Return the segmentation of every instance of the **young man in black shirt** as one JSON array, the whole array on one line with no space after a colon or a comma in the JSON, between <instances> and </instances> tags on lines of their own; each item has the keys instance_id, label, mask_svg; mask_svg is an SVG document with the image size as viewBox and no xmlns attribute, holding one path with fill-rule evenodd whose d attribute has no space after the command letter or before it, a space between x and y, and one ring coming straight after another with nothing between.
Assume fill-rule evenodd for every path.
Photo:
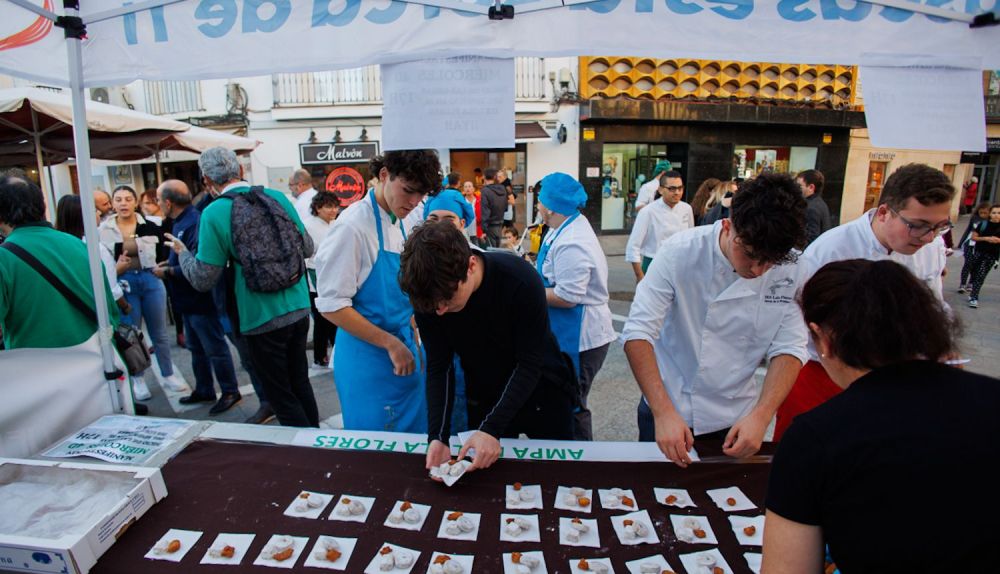
<instances>
[{"instance_id":1,"label":"young man in black shirt","mask_svg":"<svg viewBox=\"0 0 1000 574\"><path fill-rule=\"evenodd\" d=\"M570 358L561 352L549 326L545 289L538 273L525 261L509 253L471 250L464 235L449 222L428 222L412 233L401 255L400 284L412 302L420 335L427 354L428 451L427 468L432 468L450 459L449 444L451 412L454 400L454 378L450 376L455 353L459 356L465 374L469 427L477 430L462 446L459 459L472 447L476 452L471 469L490 467L500 454L499 437L517 437L521 432L535 439L572 440L573 411L577 406L577 385Z\"/></svg>"}]
</instances>

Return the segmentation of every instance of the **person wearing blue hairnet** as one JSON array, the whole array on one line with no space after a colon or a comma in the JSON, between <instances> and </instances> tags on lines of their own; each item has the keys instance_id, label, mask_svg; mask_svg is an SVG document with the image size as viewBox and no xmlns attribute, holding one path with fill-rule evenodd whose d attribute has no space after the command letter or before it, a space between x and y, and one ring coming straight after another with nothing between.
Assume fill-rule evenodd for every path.
<instances>
[{"instance_id":1,"label":"person wearing blue hairnet","mask_svg":"<svg viewBox=\"0 0 1000 574\"><path fill-rule=\"evenodd\" d=\"M607 260L596 235L587 219L581 216L580 208L585 207L587 195L582 185L570 175L556 172L543 178L539 195L539 212L543 221L550 229L539 250L536 267L544 282L551 326L562 351L571 357L579 382L580 406L575 413L574 440L592 440L591 414L587 407L587 397L593 382L607 355L610 343L615 339L609 302Z\"/></svg>"},{"instance_id":2,"label":"person wearing blue hairnet","mask_svg":"<svg viewBox=\"0 0 1000 574\"><path fill-rule=\"evenodd\" d=\"M473 207L457 189L446 188L433 197L427 197L424 210L426 221L447 221L455 224L459 230L464 232L469 222L475 222L475 213Z\"/></svg>"}]
</instances>

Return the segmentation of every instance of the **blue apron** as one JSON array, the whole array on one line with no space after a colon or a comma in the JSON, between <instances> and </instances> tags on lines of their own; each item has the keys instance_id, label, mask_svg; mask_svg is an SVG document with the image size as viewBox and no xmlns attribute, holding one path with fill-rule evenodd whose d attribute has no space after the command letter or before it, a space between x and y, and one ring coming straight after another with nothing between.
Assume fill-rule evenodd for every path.
<instances>
[{"instance_id":1,"label":"blue apron","mask_svg":"<svg viewBox=\"0 0 1000 574\"><path fill-rule=\"evenodd\" d=\"M548 305L548 312L551 330L555 336L562 352L570 356L573 364L576 377L579 378L580 370L579 360L580 356L579 343L581 334L584 305L576 305L570 308L559 308ZM542 277L545 288L554 287L545 277L542 270L549 250L558 237L581 213L577 212L563 223L555 232L550 241L545 241L539 250L536 266L538 272Z\"/></svg>"},{"instance_id":2,"label":"blue apron","mask_svg":"<svg viewBox=\"0 0 1000 574\"><path fill-rule=\"evenodd\" d=\"M338 329L334 351L334 378L342 410L345 429L426 433L427 414L424 373L420 368L412 374L404 377L394 375L392 363L386 351L353 336L344 329ZM371 272L352 300L354 309L373 324L401 340L410 350L420 367L424 361L415 343L410 321L413 311L408 298L401 290L398 281L400 254L385 251L382 228L374 192L370 191L368 195L372 204L379 245L377 257ZM401 220L399 224L405 238L405 231Z\"/></svg>"}]
</instances>

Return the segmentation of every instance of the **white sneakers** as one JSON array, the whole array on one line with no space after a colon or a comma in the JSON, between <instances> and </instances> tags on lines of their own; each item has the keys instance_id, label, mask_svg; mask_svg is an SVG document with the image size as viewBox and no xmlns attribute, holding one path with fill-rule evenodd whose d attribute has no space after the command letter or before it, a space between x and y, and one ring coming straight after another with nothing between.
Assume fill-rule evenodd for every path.
<instances>
[{"instance_id":1,"label":"white sneakers","mask_svg":"<svg viewBox=\"0 0 1000 574\"><path fill-rule=\"evenodd\" d=\"M183 393L190 392L190 387L185 383L176 377L176 375L171 375L171 376L163 378L163 386L174 392Z\"/></svg>"},{"instance_id":2,"label":"white sneakers","mask_svg":"<svg viewBox=\"0 0 1000 574\"><path fill-rule=\"evenodd\" d=\"M152 396L142 376L132 376L131 379L132 384L133 398L138 401L142 401L149 400Z\"/></svg>"}]
</instances>

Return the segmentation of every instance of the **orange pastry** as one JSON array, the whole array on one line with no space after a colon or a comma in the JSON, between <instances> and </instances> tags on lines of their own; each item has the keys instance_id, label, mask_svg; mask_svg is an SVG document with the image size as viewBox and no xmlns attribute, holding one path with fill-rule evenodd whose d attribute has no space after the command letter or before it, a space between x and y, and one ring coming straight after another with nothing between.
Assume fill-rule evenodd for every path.
<instances>
[{"instance_id":1,"label":"orange pastry","mask_svg":"<svg viewBox=\"0 0 1000 574\"><path fill-rule=\"evenodd\" d=\"M746 536L751 537L755 535L756 531L756 529L754 525L750 525L743 528L743 531Z\"/></svg>"},{"instance_id":2,"label":"orange pastry","mask_svg":"<svg viewBox=\"0 0 1000 574\"><path fill-rule=\"evenodd\" d=\"M519 482L515 482L513 485L513 490L518 491L520 491L522 488L522 484Z\"/></svg>"},{"instance_id":3,"label":"orange pastry","mask_svg":"<svg viewBox=\"0 0 1000 574\"><path fill-rule=\"evenodd\" d=\"M590 569L589 564L585 559L581 559L578 563L577 565L578 569L586 571Z\"/></svg>"},{"instance_id":4,"label":"orange pastry","mask_svg":"<svg viewBox=\"0 0 1000 574\"><path fill-rule=\"evenodd\" d=\"M230 558L234 557L236 549L233 546L227 545L220 551L220 556L226 558Z\"/></svg>"},{"instance_id":5,"label":"orange pastry","mask_svg":"<svg viewBox=\"0 0 1000 574\"><path fill-rule=\"evenodd\" d=\"M695 529L694 528L693 533L697 538L702 539L707 537L707 536L706 532L702 529Z\"/></svg>"},{"instance_id":6,"label":"orange pastry","mask_svg":"<svg viewBox=\"0 0 1000 574\"><path fill-rule=\"evenodd\" d=\"M342 553L335 549L327 549L325 556L326 560L330 562L334 562L338 560L342 555Z\"/></svg>"},{"instance_id":7,"label":"orange pastry","mask_svg":"<svg viewBox=\"0 0 1000 574\"><path fill-rule=\"evenodd\" d=\"M404 501L400 506L400 510L404 512L409 509L412 508L412 504L408 501Z\"/></svg>"},{"instance_id":8,"label":"orange pastry","mask_svg":"<svg viewBox=\"0 0 1000 574\"><path fill-rule=\"evenodd\" d=\"M671 494L672 495L668 495L665 499L665 503L668 504L672 504L676 502L678 500L676 496Z\"/></svg>"},{"instance_id":9,"label":"orange pastry","mask_svg":"<svg viewBox=\"0 0 1000 574\"><path fill-rule=\"evenodd\" d=\"M578 499L578 503L581 507L585 507L590 505L591 501L589 498L585 497L579 497Z\"/></svg>"},{"instance_id":10,"label":"orange pastry","mask_svg":"<svg viewBox=\"0 0 1000 574\"><path fill-rule=\"evenodd\" d=\"M633 500L627 496L623 496L621 500L621 504L625 505L624 506L632 507L636 506Z\"/></svg>"},{"instance_id":11,"label":"orange pastry","mask_svg":"<svg viewBox=\"0 0 1000 574\"><path fill-rule=\"evenodd\" d=\"M455 511L457 512L452 512L447 515L447 520L453 521L458 519L459 518L464 514L461 512Z\"/></svg>"},{"instance_id":12,"label":"orange pastry","mask_svg":"<svg viewBox=\"0 0 1000 574\"><path fill-rule=\"evenodd\" d=\"M166 553L174 553L178 551L181 547L181 543L178 539L174 539L170 541L166 547Z\"/></svg>"},{"instance_id":13,"label":"orange pastry","mask_svg":"<svg viewBox=\"0 0 1000 574\"><path fill-rule=\"evenodd\" d=\"M451 560L451 556L441 554L437 556L434 560L433 564L443 564Z\"/></svg>"},{"instance_id":14,"label":"orange pastry","mask_svg":"<svg viewBox=\"0 0 1000 574\"><path fill-rule=\"evenodd\" d=\"M730 497L726 499L726 503L730 506L736 506L737 502L735 498Z\"/></svg>"},{"instance_id":15,"label":"orange pastry","mask_svg":"<svg viewBox=\"0 0 1000 574\"><path fill-rule=\"evenodd\" d=\"M290 547L282 551L274 554L273 553L272 558L276 561L283 561L291 558L294 553L294 548Z\"/></svg>"},{"instance_id":16,"label":"orange pastry","mask_svg":"<svg viewBox=\"0 0 1000 574\"><path fill-rule=\"evenodd\" d=\"M387 546L384 546L379 552L380 555L385 555L390 553L393 551L391 547Z\"/></svg>"},{"instance_id":17,"label":"orange pastry","mask_svg":"<svg viewBox=\"0 0 1000 574\"><path fill-rule=\"evenodd\" d=\"M515 564L520 564L521 559L523 554L519 552L515 552L511 554L511 562Z\"/></svg>"}]
</instances>

